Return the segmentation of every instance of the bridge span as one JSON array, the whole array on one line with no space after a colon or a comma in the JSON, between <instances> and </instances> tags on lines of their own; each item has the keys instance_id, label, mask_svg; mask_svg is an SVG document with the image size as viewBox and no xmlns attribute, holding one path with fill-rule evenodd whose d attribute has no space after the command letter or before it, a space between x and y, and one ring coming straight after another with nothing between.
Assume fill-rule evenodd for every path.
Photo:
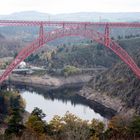
<instances>
[{"instance_id":1,"label":"bridge span","mask_svg":"<svg viewBox=\"0 0 140 140\"><path fill-rule=\"evenodd\" d=\"M6 20L0 20L0 26L38 26L40 27L39 32L39 37L33 41L33 42L26 46L20 51L16 57L6 69L0 77L0 82L1 84L20 63L34 52L40 48L45 44L56 39L57 39L68 36L81 36L97 42L103 45L111 50L117 55L119 56L121 60L125 62L138 78L140 79L140 69L129 54L114 40L112 40L110 34L111 28L136 28L140 28L140 23L118 22L119 23L107 22L79 22L53 21L26 21ZM45 33L44 27L47 26L53 26L60 27L52 31L46 32ZM104 33L101 32L96 29L97 27L100 28L104 29Z\"/></svg>"}]
</instances>

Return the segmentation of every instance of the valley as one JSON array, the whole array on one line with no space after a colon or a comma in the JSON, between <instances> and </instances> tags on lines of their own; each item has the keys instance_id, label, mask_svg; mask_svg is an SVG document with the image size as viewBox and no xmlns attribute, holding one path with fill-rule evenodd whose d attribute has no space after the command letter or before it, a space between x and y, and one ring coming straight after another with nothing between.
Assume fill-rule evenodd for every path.
<instances>
[{"instance_id":1,"label":"valley","mask_svg":"<svg viewBox=\"0 0 140 140\"><path fill-rule=\"evenodd\" d=\"M105 139L119 137L131 138L136 136L139 139L139 132L137 136L137 132L137 125L135 125L135 120L139 126L140 105L139 102L139 94L140 90L139 77L140 57L139 53L140 47L140 36L138 27L139 23L99 23L82 22L78 23L74 22L55 22L15 21L18 24L32 26L39 23L39 27L0 27L0 66L1 94L0 99L1 107L1 119L2 129L0 132L2 137L14 138L11 134L18 138L28 137L33 139L36 135L38 139L57 140L57 136L61 140L65 134L68 140L87 140ZM126 24L132 27L132 29L128 31L128 27L122 30ZM50 23L53 24L55 23L55 27L50 27ZM76 133L80 135L80 139L75 136ZM63 28L57 27L63 24ZM136 131L132 131L132 127L136 130ZM38 39L38 30L40 31ZM71 128L66 131L67 127ZM22 31L20 35L18 31ZM110 37L106 35L109 33ZM70 135L67 134L72 131ZM105 31L105 35L102 35ZM78 37L82 35L84 37ZM47 113L49 117L46 117Z\"/></svg>"}]
</instances>

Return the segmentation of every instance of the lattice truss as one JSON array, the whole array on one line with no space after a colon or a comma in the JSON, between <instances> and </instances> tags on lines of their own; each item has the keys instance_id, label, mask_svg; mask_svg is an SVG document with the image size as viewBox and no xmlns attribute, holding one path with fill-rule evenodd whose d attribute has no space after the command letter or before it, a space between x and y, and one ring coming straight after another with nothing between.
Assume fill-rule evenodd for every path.
<instances>
[{"instance_id":1,"label":"lattice truss","mask_svg":"<svg viewBox=\"0 0 140 140\"><path fill-rule=\"evenodd\" d=\"M19 64L34 52L45 45L47 43L56 39L69 36L81 36L97 42L103 45L111 50L117 55L119 56L121 60L125 62L135 74L139 79L140 77L140 69L131 57L115 40L123 38L139 37L140 35L140 23L113 23L93 22L68 22L48 21L26 21L4 20L0 20L0 33L2 30L2 28L7 27L12 27L12 29L16 28L17 27L35 27L37 26L39 30L39 36L33 41L22 49L0 77L0 83L2 83L11 73ZM29 33L32 31L30 28Z\"/></svg>"}]
</instances>

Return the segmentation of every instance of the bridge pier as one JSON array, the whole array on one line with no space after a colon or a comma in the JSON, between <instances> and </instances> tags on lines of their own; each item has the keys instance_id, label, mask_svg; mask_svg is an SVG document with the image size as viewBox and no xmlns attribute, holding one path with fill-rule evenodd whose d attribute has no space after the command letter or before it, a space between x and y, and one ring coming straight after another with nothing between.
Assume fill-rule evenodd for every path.
<instances>
[{"instance_id":1,"label":"bridge pier","mask_svg":"<svg viewBox=\"0 0 140 140\"><path fill-rule=\"evenodd\" d=\"M106 24L105 27L105 37L104 42L105 40L105 44L107 47L110 43L110 29L109 24Z\"/></svg>"},{"instance_id":2,"label":"bridge pier","mask_svg":"<svg viewBox=\"0 0 140 140\"><path fill-rule=\"evenodd\" d=\"M80 22L58 22L38 21L13 21L7 20L9 21L0 20L0 25L4 25L2 26L9 25L16 25L14 26L21 25L27 25L27 26L31 25L35 25L40 26L39 33L39 38L38 38L29 45L22 49L16 57L6 69L2 75L0 77L0 83L1 83L11 74L12 70L16 68L17 64L18 65L31 54L35 51L40 48L46 43L55 39L61 38L67 36L80 36L88 38L99 43L103 45L111 50L123 60L137 76L140 80L140 69L134 61L124 49L116 42L110 38L110 28L117 27L128 27L140 28L140 23L100 23L84 22L86 23ZM47 26L45 25L59 26L63 27L63 31L62 28L60 29L48 32L46 36L45 35L44 30L44 26ZM94 30L91 30L91 25L97 27L95 26L100 25L104 28L105 28L105 34L98 32Z\"/></svg>"},{"instance_id":3,"label":"bridge pier","mask_svg":"<svg viewBox=\"0 0 140 140\"><path fill-rule=\"evenodd\" d=\"M44 27L42 22L40 25L39 34L39 38L41 38L40 43L39 41L39 45L43 45L43 40L44 42L43 38L44 34Z\"/></svg>"}]
</instances>

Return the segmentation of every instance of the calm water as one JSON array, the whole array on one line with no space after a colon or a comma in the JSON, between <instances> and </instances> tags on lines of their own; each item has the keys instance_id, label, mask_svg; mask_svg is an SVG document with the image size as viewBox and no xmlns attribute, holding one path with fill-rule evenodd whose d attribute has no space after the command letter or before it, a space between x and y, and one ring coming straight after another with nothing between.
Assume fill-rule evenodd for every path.
<instances>
[{"instance_id":1,"label":"calm water","mask_svg":"<svg viewBox=\"0 0 140 140\"><path fill-rule=\"evenodd\" d=\"M50 121L53 117L55 115L63 116L67 111L74 114L82 119L87 120L92 120L93 118L98 119L102 121L106 121L106 119L89 107L84 99L79 96L75 95L75 91L67 90L57 92L53 92L43 91L32 89L33 90L25 89L20 89L21 96L25 99L26 103L26 110L29 112L33 112L31 111L35 108L33 107L38 107L43 110L43 112L47 115L45 119L45 120Z\"/></svg>"}]
</instances>

